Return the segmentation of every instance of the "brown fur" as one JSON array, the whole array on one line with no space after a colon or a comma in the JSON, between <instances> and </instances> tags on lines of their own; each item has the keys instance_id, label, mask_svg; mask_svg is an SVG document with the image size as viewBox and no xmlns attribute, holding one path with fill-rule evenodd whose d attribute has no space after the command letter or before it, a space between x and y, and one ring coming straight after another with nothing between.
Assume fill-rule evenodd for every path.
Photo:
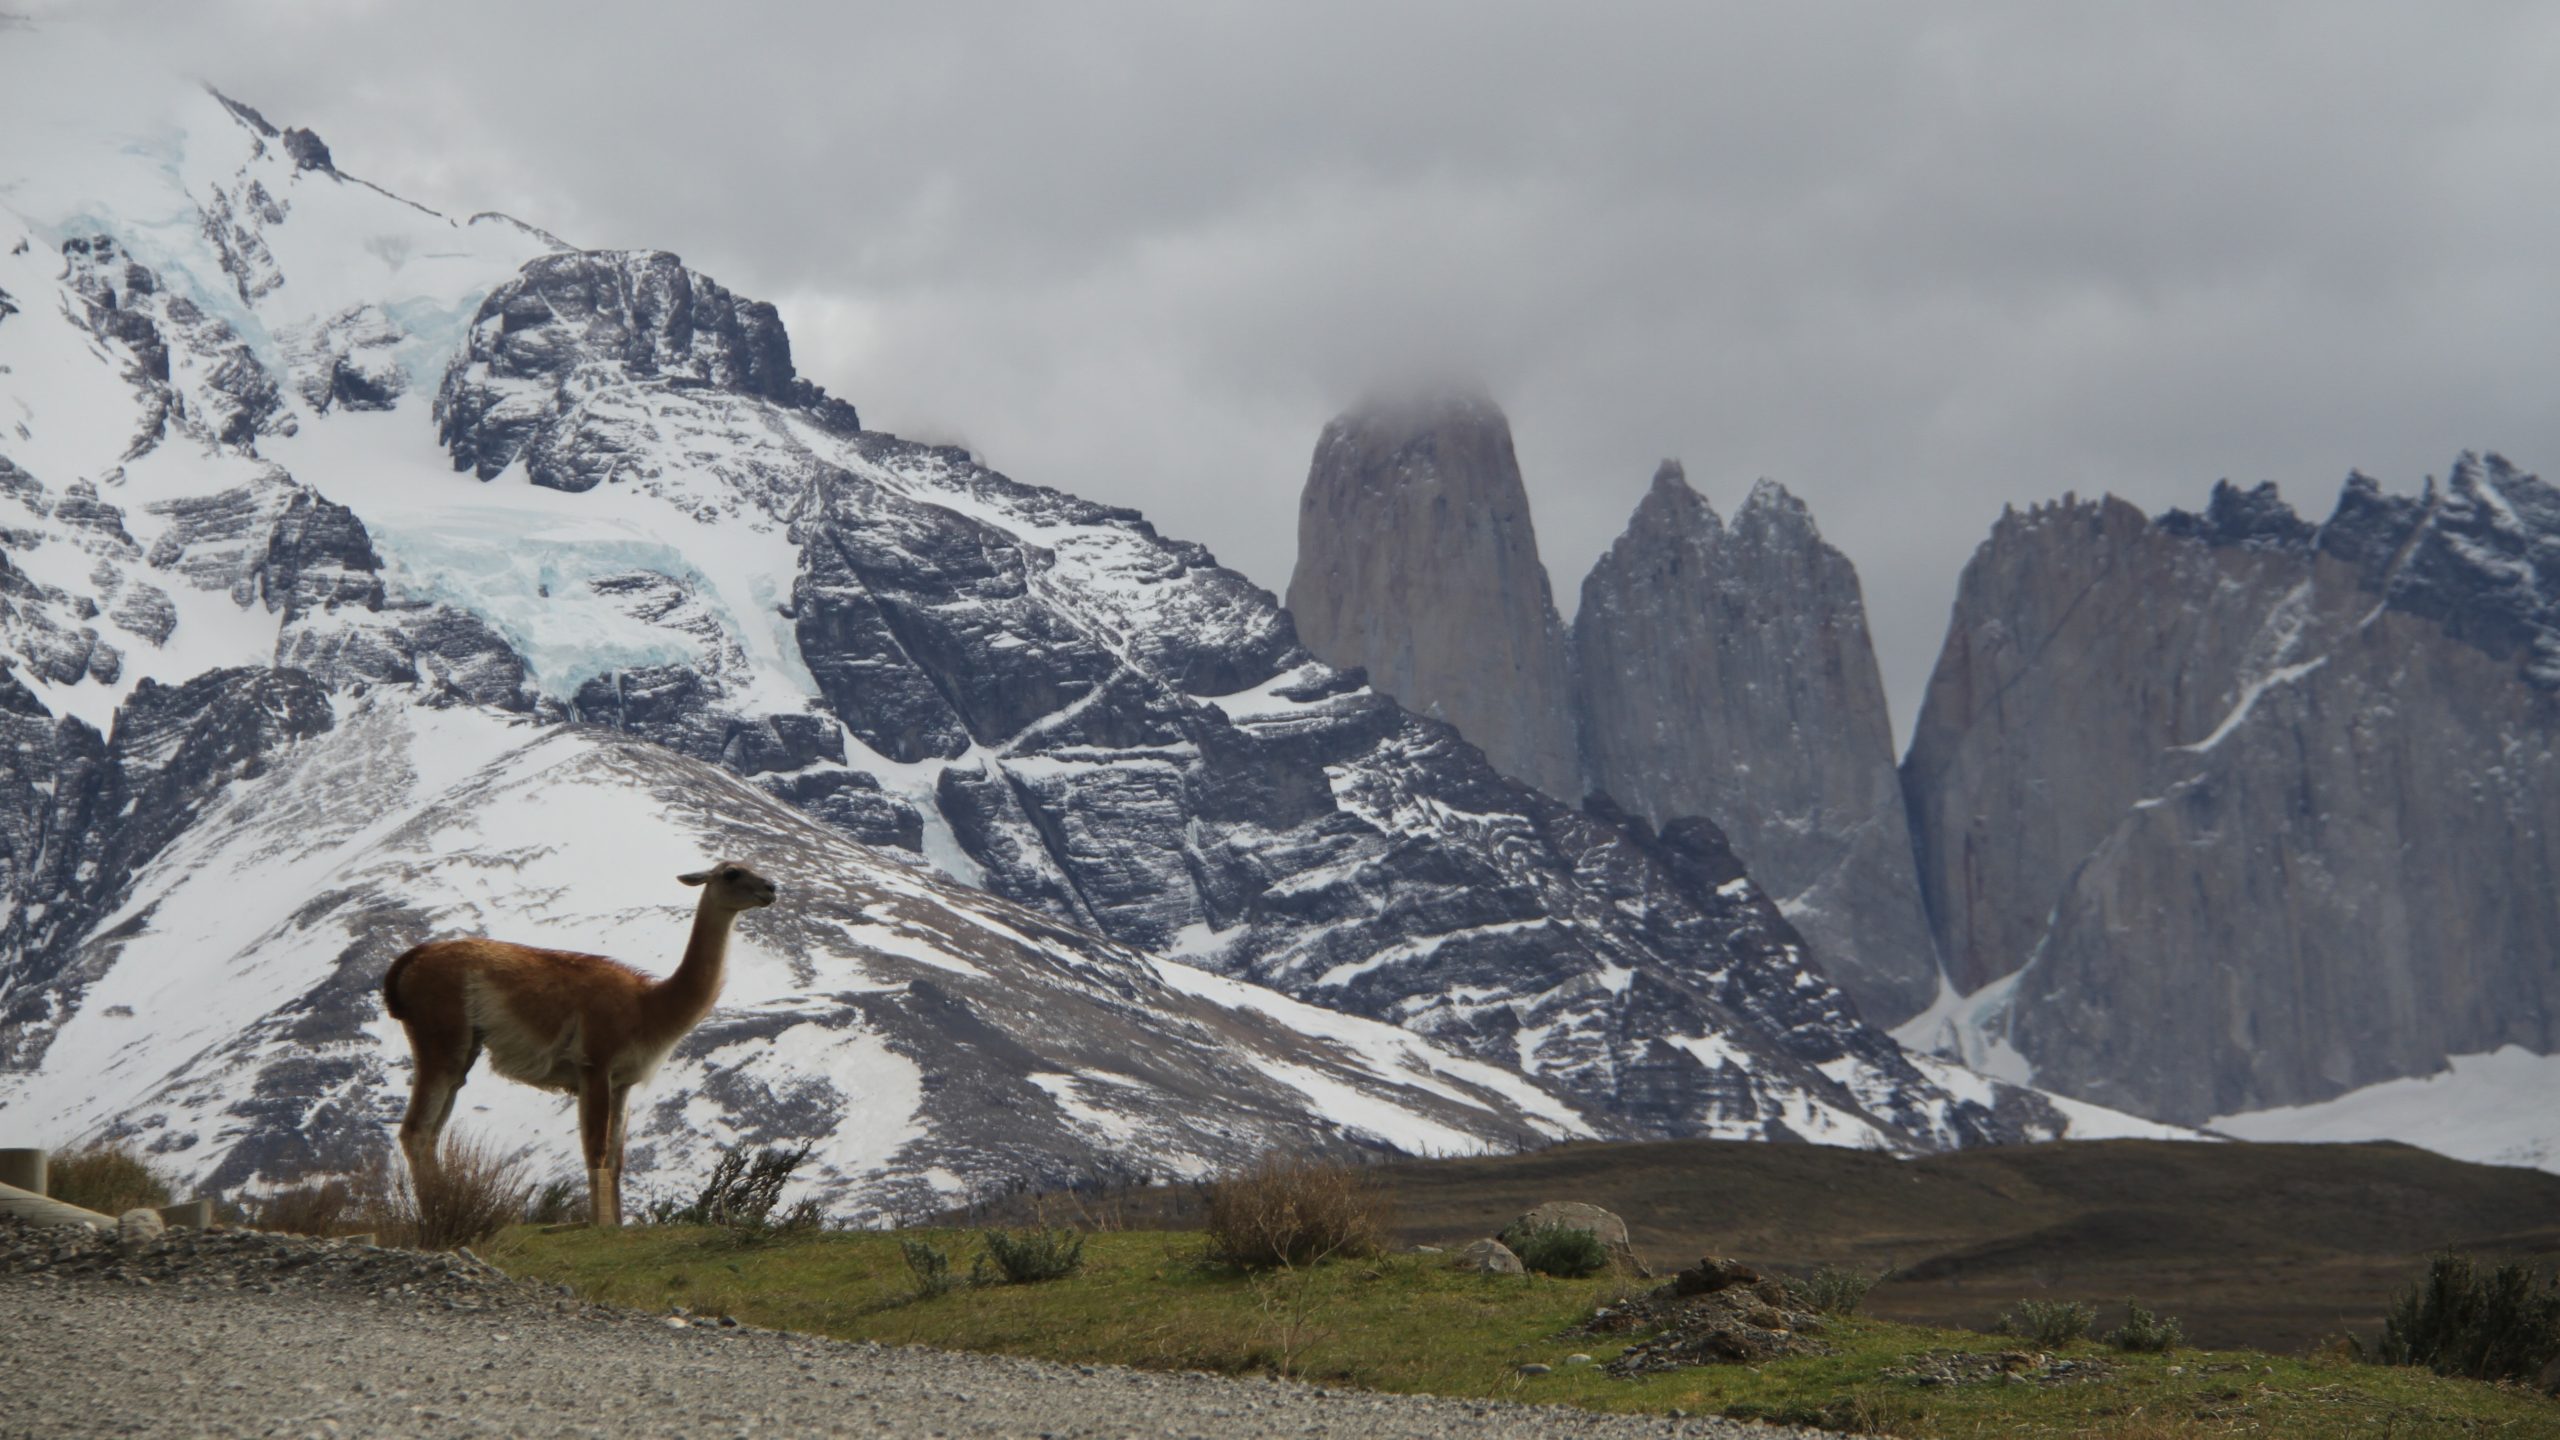
<instances>
[{"instance_id":1,"label":"brown fur","mask_svg":"<svg viewBox=\"0 0 2560 1440\"><path fill-rule=\"evenodd\" d=\"M607 957L478 938L431 942L395 958L384 977L385 1008L407 1031L414 1058L412 1096L399 1136L414 1174L431 1170L459 1088L484 1050L497 1073L519 1082L576 1095L595 1224L620 1224L619 1188L628 1095L717 1001L730 929L740 911L772 903L776 887L744 866L725 862L679 879L705 888L684 957L675 972L660 980Z\"/></svg>"}]
</instances>

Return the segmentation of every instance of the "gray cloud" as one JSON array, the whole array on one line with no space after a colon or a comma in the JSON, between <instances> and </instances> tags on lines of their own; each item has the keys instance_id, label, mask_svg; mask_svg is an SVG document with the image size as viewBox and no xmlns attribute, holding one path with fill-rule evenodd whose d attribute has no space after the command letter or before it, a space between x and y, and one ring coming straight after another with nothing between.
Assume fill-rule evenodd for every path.
<instances>
[{"instance_id":1,"label":"gray cloud","mask_svg":"<svg viewBox=\"0 0 2560 1440\"><path fill-rule=\"evenodd\" d=\"M1727 508L1762 474L1794 487L1862 569L1900 724L1908 726L1961 566L2003 504L2110 489L2150 508L2197 501L2214 477L2273 478L2316 513L2352 465L2407 487L2469 445L2560 467L2549 338L2560 333L2560 198L2547 173L2560 144L2560 14L2533 4L1762 5L1198 4L541 7L462 0L433 5L127 2L84 15L332 143L342 166L444 209L504 208L586 244L660 246L785 309L803 366L883 427L969 443L1019 477L1138 507L1275 588L1289 573L1298 482L1321 422L1368 386L1416 371L1476 376L1510 409L1558 597L1565 605L1665 454Z\"/></svg>"}]
</instances>

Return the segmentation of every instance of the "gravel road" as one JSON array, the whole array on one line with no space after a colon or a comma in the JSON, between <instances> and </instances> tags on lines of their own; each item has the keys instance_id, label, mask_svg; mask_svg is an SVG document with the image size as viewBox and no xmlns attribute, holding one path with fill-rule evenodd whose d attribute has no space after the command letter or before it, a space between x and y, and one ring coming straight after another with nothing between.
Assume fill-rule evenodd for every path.
<instances>
[{"instance_id":1,"label":"gravel road","mask_svg":"<svg viewBox=\"0 0 2560 1440\"><path fill-rule=\"evenodd\" d=\"M451 1259L265 1236L172 1236L142 1248L25 1230L0 1236L0 1436L185 1435L472 1435L625 1437L747 1435L1291 1437L1717 1437L1768 1440L1811 1433L1722 1420L1612 1417L1559 1408L1432 1399L842 1342L597 1307Z\"/></svg>"}]
</instances>

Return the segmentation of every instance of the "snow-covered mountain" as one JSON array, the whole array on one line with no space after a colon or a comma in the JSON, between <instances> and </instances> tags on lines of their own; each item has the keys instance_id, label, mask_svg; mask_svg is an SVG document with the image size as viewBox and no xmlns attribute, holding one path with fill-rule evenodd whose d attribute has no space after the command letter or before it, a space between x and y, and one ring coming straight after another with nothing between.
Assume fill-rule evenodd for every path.
<instances>
[{"instance_id":1,"label":"snow-covered mountain","mask_svg":"<svg viewBox=\"0 0 2560 1440\"><path fill-rule=\"evenodd\" d=\"M657 1084L642 1137L664 1167L729 1134L820 1140L832 1186L861 1208L1109 1168L1198 1171L1282 1136L1409 1149L1472 1149L1565 1134L1787 1136L1908 1151L2060 1132L2068 1121L2032 1094L1993 1086L1956 1097L1858 1018L1713 828L1580 811L1501 777L1461 738L1309 656L1271 595L1131 513L1014 482L956 451L900 442L796 374L781 317L659 252L583 252L505 216L438 216L341 172L323 141L209 93L173 90L158 110L47 116L0 148L0 755L0 1126L42 1140L132 1130L208 1182L275 1180L378 1144L406 1082L371 989L390 954L426 935L470 929L648 957L669 948L686 897L661 879L713 852L742 854L786 883L786 904L748 920L729 1000ZM483 1077L464 1093L519 1133L567 1139L550 1102Z\"/></svg>"}]
</instances>

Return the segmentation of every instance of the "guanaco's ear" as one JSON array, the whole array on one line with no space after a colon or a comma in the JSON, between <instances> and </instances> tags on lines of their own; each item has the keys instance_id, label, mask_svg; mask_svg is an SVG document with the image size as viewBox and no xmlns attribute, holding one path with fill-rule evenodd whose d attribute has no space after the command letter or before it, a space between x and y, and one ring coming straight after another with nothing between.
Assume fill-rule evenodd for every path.
<instances>
[{"instance_id":1,"label":"guanaco's ear","mask_svg":"<svg viewBox=\"0 0 2560 1440\"><path fill-rule=\"evenodd\" d=\"M700 886L706 883L712 876L713 872L709 870L703 870L680 875L677 877L680 883L689 886Z\"/></svg>"}]
</instances>

